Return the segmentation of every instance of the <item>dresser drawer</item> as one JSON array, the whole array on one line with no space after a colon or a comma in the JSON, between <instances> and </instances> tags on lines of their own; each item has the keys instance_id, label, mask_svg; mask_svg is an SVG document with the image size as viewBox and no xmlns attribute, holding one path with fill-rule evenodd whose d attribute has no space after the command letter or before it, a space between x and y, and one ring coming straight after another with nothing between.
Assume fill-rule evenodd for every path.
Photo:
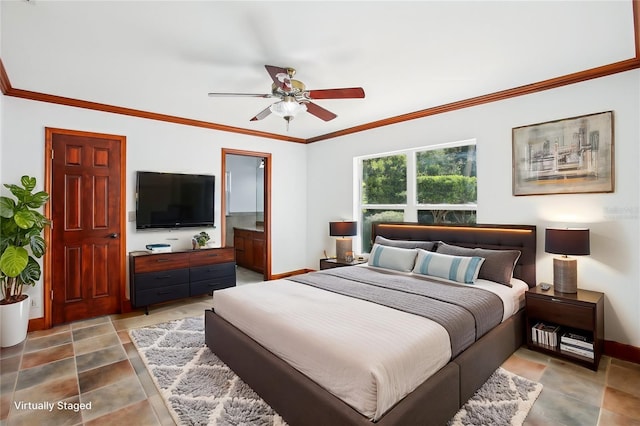
<instances>
[{"instance_id":1,"label":"dresser drawer","mask_svg":"<svg viewBox=\"0 0 640 426\"><path fill-rule=\"evenodd\" d=\"M164 271L144 273L135 275L135 286L136 292L166 286L171 286L181 284L189 284L189 269L172 269Z\"/></svg>"},{"instance_id":2,"label":"dresser drawer","mask_svg":"<svg viewBox=\"0 0 640 426\"><path fill-rule=\"evenodd\" d=\"M221 248L219 249L202 249L193 251L190 255L190 267L230 262L234 261L234 248Z\"/></svg>"},{"instance_id":3,"label":"dresser drawer","mask_svg":"<svg viewBox=\"0 0 640 426\"><path fill-rule=\"evenodd\" d=\"M163 271L172 269L189 268L189 253L164 253L162 254L154 254L142 256L138 256L134 258L133 266L135 274L158 271Z\"/></svg>"},{"instance_id":4,"label":"dresser drawer","mask_svg":"<svg viewBox=\"0 0 640 426\"><path fill-rule=\"evenodd\" d=\"M233 276L224 276L209 280L193 282L191 282L190 293L191 296L201 295L210 293L214 291L235 286L235 275Z\"/></svg>"},{"instance_id":5,"label":"dresser drawer","mask_svg":"<svg viewBox=\"0 0 640 426\"><path fill-rule=\"evenodd\" d=\"M547 321L560 325L588 330L592 330L595 325L595 312L593 306L586 306L553 298L526 297L526 307L527 317L532 318L543 318Z\"/></svg>"},{"instance_id":6,"label":"dresser drawer","mask_svg":"<svg viewBox=\"0 0 640 426\"><path fill-rule=\"evenodd\" d=\"M235 276L235 263L225 263L223 264L219 264L195 267L190 269L190 281L198 281L207 280L215 278L222 276Z\"/></svg>"},{"instance_id":7,"label":"dresser drawer","mask_svg":"<svg viewBox=\"0 0 640 426\"><path fill-rule=\"evenodd\" d=\"M145 290L140 290L136 291L136 294L134 307L147 306L151 304L189 297L189 284L185 282L185 284L169 286Z\"/></svg>"}]
</instances>

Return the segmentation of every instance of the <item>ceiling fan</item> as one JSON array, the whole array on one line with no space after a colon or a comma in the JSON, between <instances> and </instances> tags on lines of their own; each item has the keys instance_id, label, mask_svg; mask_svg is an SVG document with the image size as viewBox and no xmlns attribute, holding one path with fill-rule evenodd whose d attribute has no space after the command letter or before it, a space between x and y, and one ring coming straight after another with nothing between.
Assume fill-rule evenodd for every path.
<instances>
[{"instance_id":1,"label":"ceiling fan","mask_svg":"<svg viewBox=\"0 0 640 426\"><path fill-rule=\"evenodd\" d=\"M301 81L293 79L296 70L290 67L286 68L268 65L264 65L273 81L271 93L265 94L237 93L209 93L209 97L246 97L277 98L281 99L257 114L249 121L255 121L263 119L273 113L285 119L288 130L289 123L298 113L306 111L325 121L330 121L338 116L312 102L312 100L353 98L364 98L364 91L361 87L312 90L307 90Z\"/></svg>"}]
</instances>

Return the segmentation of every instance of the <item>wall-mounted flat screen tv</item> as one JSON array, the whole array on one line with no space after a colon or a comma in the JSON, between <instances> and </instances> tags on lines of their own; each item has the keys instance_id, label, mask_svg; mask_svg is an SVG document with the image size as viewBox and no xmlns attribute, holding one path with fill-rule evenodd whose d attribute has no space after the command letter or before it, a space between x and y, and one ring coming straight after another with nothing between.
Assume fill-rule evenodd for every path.
<instances>
[{"instance_id":1,"label":"wall-mounted flat screen tv","mask_svg":"<svg viewBox=\"0 0 640 426\"><path fill-rule=\"evenodd\" d=\"M215 176L210 175L166 173L137 171L136 200L136 229L199 227L214 225L214 210Z\"/></svg>"}]
</instances>

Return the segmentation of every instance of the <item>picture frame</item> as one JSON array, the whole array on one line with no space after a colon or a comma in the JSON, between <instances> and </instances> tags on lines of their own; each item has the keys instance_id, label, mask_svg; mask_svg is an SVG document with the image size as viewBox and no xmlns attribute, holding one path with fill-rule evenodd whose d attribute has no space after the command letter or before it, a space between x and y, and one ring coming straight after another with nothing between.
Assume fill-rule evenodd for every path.
<instances>
[{"instance_id":1,"label":"picture frame","mask_svg":"<svg viewBox=\"0 0 640 426\"><path fill-rule=\"evenodd\" d=\"M512 128L512 183L514 196L554 194L601 193L614 191L614 139L613 110L598 113Z\"/></svg>"}]
</instances>

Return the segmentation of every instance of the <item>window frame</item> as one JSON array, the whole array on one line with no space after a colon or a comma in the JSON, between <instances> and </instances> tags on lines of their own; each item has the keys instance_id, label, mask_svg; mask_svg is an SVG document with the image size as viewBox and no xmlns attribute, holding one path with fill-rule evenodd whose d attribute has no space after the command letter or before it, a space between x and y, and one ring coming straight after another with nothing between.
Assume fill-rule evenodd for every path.
<instances>
[{"instance_id":1,"label":"window frame","mask_svg":"<svg viewBox=\"0 0 640 426\"><path fill-rule=\"evenodd\" d=\"M402 210L405 222L418 222L418 211L425 210L442 210L477 211L477 203L461 204L445 204L417 203L417 153L421 152L474 145L477 153L477 145L476 138L458 141L380 153L354 157L354 194L353 217L357 218L358 226L358 236L355 247L358 252L362 252L363 210ZM406 158L406 179L407 183L406 194L407 203L397 204L362 204L363 168L365 160L385 157L405 154ZM477 158L476 160L476 171L477 169Z\"/></svg>"}]
</instances>

